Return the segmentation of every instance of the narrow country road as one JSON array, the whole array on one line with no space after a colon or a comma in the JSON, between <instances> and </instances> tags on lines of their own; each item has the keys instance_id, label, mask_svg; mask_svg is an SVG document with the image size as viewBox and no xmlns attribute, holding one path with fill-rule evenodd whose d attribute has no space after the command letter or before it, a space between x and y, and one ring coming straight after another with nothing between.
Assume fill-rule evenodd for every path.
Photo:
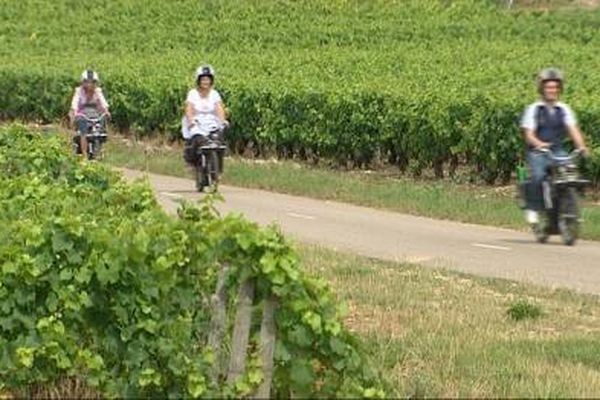
<instances>
[{"instance_id":1,"label":"narrow country road","mask_svg":"<svg viewBox=\"0 0 600 400\"><path fill-rule=\"evenodd\" d=\"M226 201L217 207L223 212L241 212L250 219L262 224L277 223L288 236L303 242L321 245L336 249L385 260L414 262L428 266L441 267L486 277L495 277L528 282L551 287L563 287L586 293L600 294L600 242L581 241L574 247L563 246L558 237L552 237L549 244L541 245L534 242L532 235L511 230L418 217L328 201L317 200L257 190L224 186L219 187ZM158 199L168 212L174 212L179 199L197 199L202 196L195 191L193 180L161 175L147 174ZM146 173L130 170L121 170L125 177L132 180Z\"/></svg>"}]
</instances>

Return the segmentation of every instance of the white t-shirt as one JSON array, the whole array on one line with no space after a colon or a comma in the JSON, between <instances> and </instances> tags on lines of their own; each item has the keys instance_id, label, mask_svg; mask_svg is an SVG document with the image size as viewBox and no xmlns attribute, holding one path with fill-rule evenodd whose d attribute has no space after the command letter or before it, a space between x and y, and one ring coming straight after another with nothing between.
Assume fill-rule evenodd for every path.
<instances>
[{"instance_id":1,"label":"white t-shirt","mask_svg":"<svg viewBox=\"0 0 600 400\"><path fill-rule=\"evenodd\" d=\"M541 101L537 101L527 107L522 117L520 125L521 128L530 130L535 131L537 128L537 122L535 116L536 110L539 106L543 106L548 107L548 105ZM561 102L557 102L555 106L562 109L564 113L565 119L565 124L570 127L577 124L576 118L574 113L569 106ZM554 112L556 110L550 106L548 109L550 113Z\"/></svg>"},{"instance_id":2,"label":"white t-shirt","mask_svg":"<svg viewBox=\"0 0 600 400\"><path fill-rule=\"evenodd\" d=\"M213 129L220 126L222 122L217 114L217 106L222 100L220 94L212 88L207 97L202 97L197 89L193 89L188 92L186 102L192 105L194 112L194 119L196 123L190 131L189 122L185 115L182 119L182 133L184 138L188 139L197 134L207 135Z\"/></svg>"}]
</instances>

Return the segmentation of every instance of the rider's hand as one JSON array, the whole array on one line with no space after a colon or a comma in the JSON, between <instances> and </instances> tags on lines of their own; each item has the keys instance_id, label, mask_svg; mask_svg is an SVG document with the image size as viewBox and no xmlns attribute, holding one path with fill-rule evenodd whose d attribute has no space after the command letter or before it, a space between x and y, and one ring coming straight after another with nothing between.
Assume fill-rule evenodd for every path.
<instances>
[{"instance_id":1,"label":"rider's hand","mask_svg":"<svg viewBox=\"0 0 600 400\"><path fill-rule=\"evenodd\" d=\"M108 121L111 120L111 113L107 110L104 115L106 120Z\"/></svg>"},{"instance_id":2,"label":"rider's hand","mask_svg":"<svg viewBox=\"0 0 600 400\"><path fill-rule=\"evenodd\" d=\"M590 152L589 149L585 146L583 146L579 148L580 151L582 156L585 158L589 157L590 156Z\"/></svg>"},{"instance_id":3,"label":"rider's hand","mask_svg":"<svg viewBox=\"0 0 600 400\"><path fill-rule=\"evenodd\" d=\"M540 141L536 147L536 149L540 150L544 149L548 149L551 145L550 143L546 142Z\"/></svg>"}]
</instances>

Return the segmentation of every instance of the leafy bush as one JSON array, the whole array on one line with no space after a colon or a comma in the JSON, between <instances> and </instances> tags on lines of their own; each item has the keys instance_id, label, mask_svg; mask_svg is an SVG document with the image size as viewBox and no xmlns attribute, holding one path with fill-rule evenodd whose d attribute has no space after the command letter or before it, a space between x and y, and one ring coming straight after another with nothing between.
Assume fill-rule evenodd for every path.
<instances>
[{"instance_id":1,"label":"leafy bush","mask_svg":"<svg viewBox=\"0 0 600 400\"><path fill-rule=\"evenodd\" d=\"M59 137L47 137L16 126L0 131L0 219L0 361L0 389L24 395L40 385L54 386L68 377L81 380L102 394L121 397L155 396L159 397L249 395L262 378L250 364L243 378L234 385L214 384L209 377L215 357L207 342L211 313L209 308L219 266L228 263L232 271L226 287L233 293L244 277L255 277L259 294L277 296L280 304L275 316L278 330L274 392L277 396L381 396L377 374L368 365L358 343L342 326L335 299L323 282L303 275L293 251L276 229L262 229L238 216L219 217L209 202L198 208L187 203L177 219L164 214L146 183L129 184L105 166L95 163L81 163L67 153L68 147Z\"/></svg>"},{"instance_id":2,"label":"leafy bush","mask_svg":"<svg viewBox=\"0 0 600 400\"><path fill-rule=\"evenodd\" d=\"M543 314L540 306L533 304L526 300L519 300L512 304L511 304L507 311L507 315L515 321L519 321L525 319L534 319L539 318Z\"/></svg>"}]
</instances>

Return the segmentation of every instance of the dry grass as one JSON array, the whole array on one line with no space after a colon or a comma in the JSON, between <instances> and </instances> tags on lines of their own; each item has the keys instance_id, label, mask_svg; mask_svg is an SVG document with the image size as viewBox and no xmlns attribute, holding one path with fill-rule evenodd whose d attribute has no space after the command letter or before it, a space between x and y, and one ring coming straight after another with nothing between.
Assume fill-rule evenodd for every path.
<instances>
[{"instance_id":1,"label":"dry grass","mask_svg":"<svg viewBox=\"0 0 600 400\"><path fill-rule=\"evenodd\" d=\"M598 297L579 295L563 290L550 290L506 281L481 279L441 270L432 270L411 265L382 262L312 247L301 247L304 264L311 272L327 279L338 294L349 306L346 325L364 338L376 364L382 366L398 396L461 397L598 397L600 393L600 302ZM516 299L524 299L542 308L543 314L539 319L516 322L507 317L506 310Z\"/></svg>"},{"instance_id":2,"label":"dry grass","mask_svg":"<svg viewBox=\"0 0 600 400\"><path fill-rule=\"evenodd\" d=\"M62 377L56 383L46 384L38 384L32 385L25 391L14 393L8 392L0 393L0 399L20 399L24 398L33 399L46 399L50 400L59 399L102 399L103 397L98 391L88 385L81 379L73 377Z\"/></svg>"}]
</instances>

